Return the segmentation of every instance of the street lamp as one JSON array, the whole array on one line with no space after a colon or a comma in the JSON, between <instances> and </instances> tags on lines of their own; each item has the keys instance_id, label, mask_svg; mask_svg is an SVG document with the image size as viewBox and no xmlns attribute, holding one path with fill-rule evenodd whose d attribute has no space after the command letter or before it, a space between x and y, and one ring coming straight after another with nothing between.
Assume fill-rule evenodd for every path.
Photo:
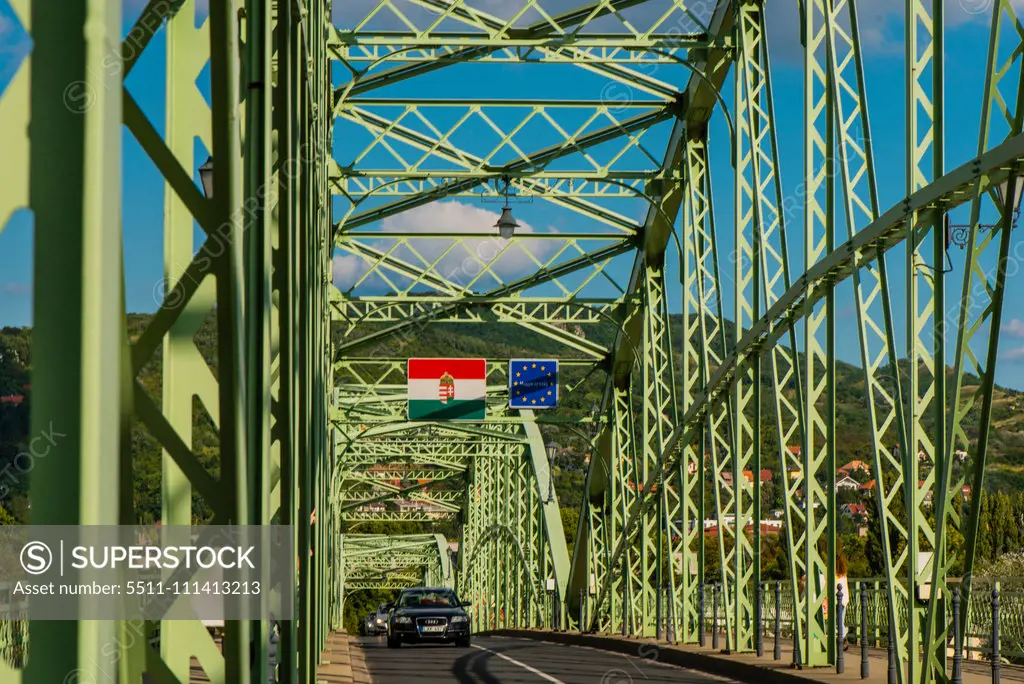
<instances>
[{"instance_id":1,"label":"street lamp","mask_svg":"<svg viewBox=\"0 0 1024 684\"><path fill-rule=\"evenodd\" d=\"M945 218L946 226L946 238L947 250L950 245L956 245L962 249L966 247L970 228L970 224L952 224L947 213ZM1024 177L1020 177L1012 203L1011 229L1015 229L1019 218L1021 200L1024 195L1021 186L1024 181ZM1008 179L995 187L995 192L1001 205L1006 206L1006 192L1009 181ZM999 224L978 224L978 230L994 230Z\"/></svg>"},{"instance_id":2,"label":"street lamp","mask_svg":"<svg viewBox=\"0 0 1024 684\"><path fill-rule=\"evenodd\" d=\"M553 463L556 453L558 449L558 446L553 440L548 442L545 446L546 453L549 461L549 463Z\"/></svg>"},{"instance_id":3,"label":"street lamp","mask_svg":"<svg viewBox=\"0 0 1024 684\"><path fill-rule=\"evenodd\" d=\"M508 200L511 180L507 175L503 179L505 186L504 192L505 196L505 204L500 217L495 225L499 230L499 234L502 239L509 239L513 236L515 229L519 227L512 215Z\"/></svg>"},{"instance_id":4,"label":"street lamp","mask_svg":"<svg viewBox=\"0 0 1024 684\"><path fill-rule=\"evenodd\" d=\"M1013 199L1013 220L1015 224L1020 212L1020 206L1023 193L1022 192L1021 183L1018 183L1016 189L1015 196ZM996 192L1001 204L1005 204L1005 196L1009 182L1009 178L996 187ZM1018 181L1024 182L1024 178L1017 178Z\"/></svg>"},{"instance_id":5,"label":"street lamp","mask_svg":"<svg viewBox=\"0 0 1024 684\"><path fill-rule=\"evenodd\" d=\"M213 199L213 161L211 155L206 162L200 166L198 170L203 188L204 194L208 199Z\"/></svg>"},{"instance_id":6,"label":"street lamp","mask_svg":"<svg viewBox=\"0 0 1024 684\"><path fill-rule=\"evenodd\" d=\"M596 402L592 404L589 416L590 416L591 422L588 429L588 436L591 442L591 448L596 450L596 443L593 442L600 432L600 410Z\"/></svg>"},{"instance_id":7,"label":"street lamp","mask_svg":"<svg viewBox=\"0 0 1024 684\"><path fill-rule=\"evenodd\" d=\"M555 497L554 493L553 484L554 475L553 470L554 468L553 461L555 454L558 449L558 445L552 440L545 445L545 450L548 461L548 477L549 489L547 498L541 502L544 504L549 504L553 502Z\"/></svg>"}]
</instances>

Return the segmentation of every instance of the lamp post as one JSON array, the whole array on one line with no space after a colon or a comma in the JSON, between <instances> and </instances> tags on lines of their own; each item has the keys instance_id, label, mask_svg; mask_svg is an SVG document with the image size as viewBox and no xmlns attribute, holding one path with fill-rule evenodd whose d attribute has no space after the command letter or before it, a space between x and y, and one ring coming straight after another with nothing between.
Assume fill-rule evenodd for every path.
<instances>
[{"instance_id":1,"label":"lamp post","mask_svg":"<svg viewBox=\"0 0 1024 684\"><path fill-rule=\"evenodd\" d=\"M545 452L547 457L549 469L548 470L548 474L549 490L547 500L542 503L548 504L554 501L553 480L554 457L558 449L558 444L551 440L545 446Z\"/></svg>"},{"instance_id":2,"label":"lamp post","mask_svg":"<svg viewBox=\"0 0 1024 684\"><path fill-rule=\"evenodd\" d=\"M211 155L206 162L202 165L198 169L204 193L208 200L213 198L213 160Z\"/></svg>"},{"instance_id":3,"label":"lamp post","mask_svg":"<svg viewBox=\"0 0 1024 684\"><path fill-rule=\"evenodd\" d=\"M952 224L947 213L945 217L946 227L946 242L947 248L953 244L962 249L966 247L971 224ZM1024 177L1016 179L1020 182L1012 199L1012 210L1011 229L1015 229L1019 218L1021 201L1024 194L1020 186L1024 181ZM995 192L1001 205L1006 205L1006 192L1009 179L995 187ZM978 224L978 230L993 230L1000 224Z\"/></svg>"},{"instance_id":4,"label":"lamp post","mask_svg":"<svg viewBox=\"0 0 1024 684\"><path fill-rule=\"evenodd\" d=\"M512 215L508 200L509 196L511 180L507 175L503 179L505 186L504 192L505 196L505 205L502 210L502 213L495 225L499 230L499 234L502 239L509 239L513 236L515 229L519 227Z\"/></svg>"}]
</instances>

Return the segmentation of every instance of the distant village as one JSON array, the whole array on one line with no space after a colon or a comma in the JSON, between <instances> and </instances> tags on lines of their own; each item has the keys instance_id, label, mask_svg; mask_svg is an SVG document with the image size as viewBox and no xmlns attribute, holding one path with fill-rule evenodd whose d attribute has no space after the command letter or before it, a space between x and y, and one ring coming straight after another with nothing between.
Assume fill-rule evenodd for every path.
<instances>
[{"instance_id":1,"label":"distant village","mask_svg":"<svg viewBox=\"0 0 1024 684\"><path fill-rule=\"evenodd\" d=\"M871 464L860 460L853 460L836 470L835 493L856 493L862 501L874 495L877 482L871 476ZM868 532L869 514L868 506L861 502L846 502L839 505L839 513L856 525L859 536L866 536ZM771 518L760 520L761 534L779 534L782 530L785 511L779 507L771 512ZM718 520L706 519L703 523L705 535L718 535ZM761 484L772 483L774 475L771 469L761 469L759 475ZM787 475L790 480L798 480L800 476L800 467L794 464L787 467ZM925 452L921 450L918 454L919 463L926 468L931 465ZM971 489L969 485L962 485L961 494L965 502L969 500ZM967 451L957 450L954 457L961 463L967 459ZM732 474L727 472L722 474L723 484L732 485ZM801 447L791 446L787 448L793 456L800 457ZM751 470L744 470L743 475L752 486L754 478ZM796 499L803 501L805 494L801 487L795 491ZM734 516L725 516L722 522L728 526L734 524ZM929 490L924 500L925 505L930 505L932 494ZM748 523L745 528L748 533L753 533L753 523ZM690 474L696 473L696 465L690 462ZM917 487L923 488L926 481L920 480ZM705 454L706 458L710 460L710 454ZM821 505L816 503L815 509Z\"/></svg>"},{"instance_id":2,"label":"distant village","mask_svg":"<svg viewBox=\"0 0 1024 684\"><path fill-rule=\"evenodd\" d=\"M371 500L355 509L357 517L386 518L388 513L399 514L402 519L433 520L449 519L455 514L454 507L446 501L440 500L440 494L448 491L432 480L422 466L415 469L401 464L380 464L369 467L364 475L376 484L404 490L415 489L408 497L386 500ZM853 522L860 536L866 536L869 522L869 507L863 502L875 493L876 480L871 477L871 464L860 460L853 460L836 470L835 490L837 494L847 493L839 507L839 514ZM760 520L761 535L781 534L786 511L779 507L770 512L770 517ZM703 524L704 535L718 535L720 521L716 519L704 519ZM774 470L761 468L759 477L761 484L772 484L775 478ZM790 481L799 479L800 467L792 463L786 470ZM721 475L723 485L732 486L732 473L726 472ZM755 480L752 470L744 470L743 475L751 486ZM970 499L970 485L964 485L960 491L965 501ZM925 468L929 466L926 455L922 450L917 457ZM966 451L958 450L954 455L962 463L967 457ZM789 451L795 457L800 457L800 446L789 446ZM734 516L725 516L722 522L729 527L734 523ZM800 488L795 491L797 499L803 501L805 491ZM689 466L690 474L696 474L696 464L692 461ZM753 533L753 523L748 523L745 528L748 533ZM559 456L563 456L572 449L559 449ZM692 531L697 521L690 521L688 526ZM926 494L925 505L929 504L931 493ZM589 463L589 454L585 454L584 463ZM849 501L852 493L859 501ZM635 491L636 486L630 482L630 488ZM711 455L706 453L705 458L710 461ZM918 485L924 487L923 479Z\"/></svg>"}]
</instances>

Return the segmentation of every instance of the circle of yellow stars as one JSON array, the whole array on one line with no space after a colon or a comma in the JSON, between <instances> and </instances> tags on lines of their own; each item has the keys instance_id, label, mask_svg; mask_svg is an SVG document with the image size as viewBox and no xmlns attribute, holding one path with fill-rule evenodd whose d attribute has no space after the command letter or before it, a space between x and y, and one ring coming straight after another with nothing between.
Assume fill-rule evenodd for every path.
<instances>
[{"instance_id":1,"label":"circle of yellow stars","mask_svg":"<svg viewBox=\"0 0 1024 684\"><path fill-rule=\"evenodd\" d=\"M546 395L542 395L539 400L543 404L546 403L548 397L553 396L553 391L549 389L546 391ZM527 364L522 364L522 370L515 372L515 377L521 377L522 373L528 370ZM526 381L517 381L513 380L513 388L517 387L520 383ZM549 380L553 378L553 372L547 371L547 377ZM540 367L540 371L544 372L548 369L543 363ZM533 363L528 367L531 369L537 369L537 363ZM531 399L531 404L537 404L538 400L536 399ZM515 392L515 396L521 396L521 390Z\"/></svg>"}]
</instances>

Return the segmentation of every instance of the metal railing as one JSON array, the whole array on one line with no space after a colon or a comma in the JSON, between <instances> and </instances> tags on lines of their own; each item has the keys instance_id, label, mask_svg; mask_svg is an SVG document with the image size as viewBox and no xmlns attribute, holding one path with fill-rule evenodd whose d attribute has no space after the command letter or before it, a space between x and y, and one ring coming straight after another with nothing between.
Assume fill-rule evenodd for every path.
<instances>
[{"instance_id":1,"label":"metal railing","mask_svg":"<svg viewBox=\"0 0 1024 684\"><path fill-rule=\"evenodd\" d=\"M1024 665L1024 583L1021 578L1007 578L1004 582L988 578L975 581L970 597L960 596L960 580L950 579L951 591L943 604L950 635L947 654L953 665L952 683L961 684L963 663L973 661L991 671L993 682L999 682L1003 664ZM885 581L877 578L848 578L848 604L840 610L849 644L859 646L861 679L869 676L869 649L884 649L889 652L890 671L895 665L888 640L889 632L888 598ZM792 644L794 601L791 582L762 582L758 592L760 604L754 609L759 622L755 638L758 655L763 655L767 649L775 660L781 659L781 644ZM720 586L716 583L703 586L701 645L706 645L705 632L710 633L711 648L717 648L722 644L723 622L720 605ZM902 597L896 611L901 620L906 620L907 601ZM846 660L838 647L835 668L842 673ZM957 617L960 622L960 645L956 644L954 627ZM837 605L836 596L829 605Z\"/></svg>"}]
</instances>

